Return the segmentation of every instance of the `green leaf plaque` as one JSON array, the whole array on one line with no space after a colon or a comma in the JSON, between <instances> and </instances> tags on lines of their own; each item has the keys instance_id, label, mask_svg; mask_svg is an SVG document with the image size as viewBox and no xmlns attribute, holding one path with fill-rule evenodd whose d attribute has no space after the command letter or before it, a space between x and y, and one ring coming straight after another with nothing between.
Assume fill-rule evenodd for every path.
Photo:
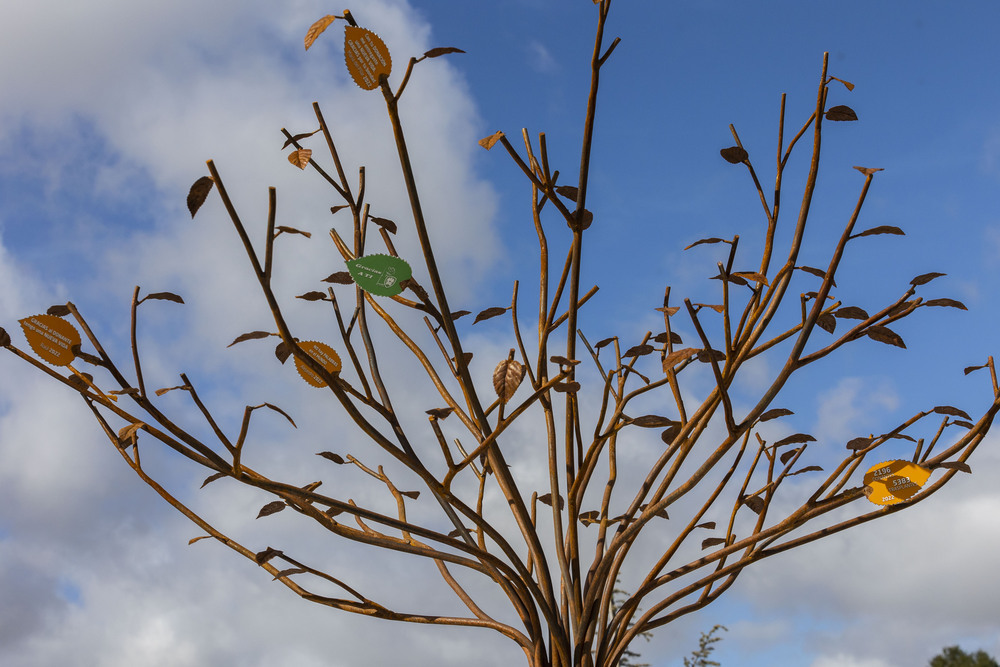
<instances>
[{"instance_id":1,"label":"green leaf plaque","mask_svg":"<svg viewBox=\"0 0 1000 667\"><path fill-rule=\"evenodd\" d=\"M412 271L409 265L402 259L382 254L377 254L346 261L347 268L357 285L370 294L381 296L394 296L402 292L401 282L409 279L412 275Z\"/></svg>"}]
</instances>

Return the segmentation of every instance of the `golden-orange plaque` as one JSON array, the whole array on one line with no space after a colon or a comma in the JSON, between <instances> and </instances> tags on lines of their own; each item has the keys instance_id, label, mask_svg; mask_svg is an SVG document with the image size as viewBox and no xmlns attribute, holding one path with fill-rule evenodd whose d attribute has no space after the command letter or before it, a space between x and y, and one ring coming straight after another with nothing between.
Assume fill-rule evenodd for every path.
<instances>
[{"instance_id":1,"label":"golden-orange plaque","mask_svg":"<svg viewBox=\"0 0 1000 667\"><path fill-rule=\"evenodd\" d=\"M314 359L330 373L335 373L341 371L341 361L338 354L331 348L325 344L313 341L307 341L299 345L308 355ZM298 372L306 382L315 387L324 387L328 384L318 375L296 358L295 362Z\"/></svg>"},{"instance_id":2,"label":"golden-orange plaque","mask_svg":"<svg viewBox=\"0 0 1000 667\"><path fill-rule=\"evenodd\" d=\"M28 317L19 321L28 343L36 354L43 360L55 366L65 366L71 363L75 358L74 347L80 345L81 339L80 334L73 325L60 317L53 315L42 314Z\"/></svg>"},{"instance_id":3,"label":"golden-orange plaque","mask_svg":"<svg viewBox=\"0 0 1000 667\"><path fill-rule=\"evenodd\" d=\"M879 505L891 505L906 501L919 492L922 486L930 476L930 470L908 461L895 460L880 463L870 469L864 476L865 492L869 501Z\"/></svg>"},{"instance_id":4,"label":"golden-orange plaque","mask_svg":"<svg viewBox=\"0 0 1000 667\"><path fill-rule=\"evenodd\" d=\"M345 30L345 44L344 49L347 68L357 85L366 90L373 90L379 86L379 79L381 75L388 76L391 72L391 57L385 44L376 34L369 30L355 26L347 26Z\"/></svg>"}]
</instances>

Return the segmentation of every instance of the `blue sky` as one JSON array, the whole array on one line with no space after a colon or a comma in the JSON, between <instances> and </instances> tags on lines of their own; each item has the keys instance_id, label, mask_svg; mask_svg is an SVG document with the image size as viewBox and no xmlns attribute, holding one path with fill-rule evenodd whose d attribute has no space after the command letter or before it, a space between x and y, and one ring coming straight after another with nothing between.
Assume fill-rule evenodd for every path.
<instances>
[{"instance_id":1,"label":"blue sky","mask_svg":"<svg viewBox=\"0 0 1000 667\"><path fill-rule=\"evenodd\" d=\"M990 402L986 376L960 372L996 352L998 317L991 305L1000 273L1000 90L994 79L997 3L618 2L607 31L623 39L604 72L589 208L596 214L585 248L589 279L602 287L582 322L592 341L614 334L637 339L653 327L665 284L696 301L715 299L717 247L682 248L701 237L739 235L748 246L764 225L746 170L724 163L717 150L733 144L728 125L734 123L766 186L772 178L779 96L787 92L788 129L802 124L813 106L823 52L830 51L830 73L858 86L831 88L832 101L854 107L861 122L825 125L824 158L811 229L814 262L825 262L825 244L849 217L863 179L851 166L880 167L860 224L900 226L907 236L860 239L837 278L842 297L869 309L896 297L916 274L944 272L922 295L961 299L970 310L925 309L898 326L906 351L862 340L794 386L795 428L833 441L892 426L918 410L949 402L975 414ZM292 441L283 425L261 419L261 461L290 474L309 474L314 441L356 443L315 394L250 342L222 352L237 334L269 326L235 237L217 200L191 221L183 197L212 157L246 218L264 224L267 185L277 185L283 223L314 231L311 242L282 238L280 289L291 297L338 268L325 235L331 198L318 182L286 164L279 129L314 130L310 104L317 99L335 129L346 164L367 164L373 214L403 221L407 212L380 95L358 90L344 72L338 24L306 54L301 39L311 22L334 9L311 0L131 3L14 0L0 7L0 323L20 342L17 320L72 299L116 356L126 361L128 303L134 286L183 293L188 305L158 304L143 319L147 374L168 387L187 371L228 428L238 428L242 404L273 400L294 412L301 429ZM245 665L518 664L520 652L486 632L399 626L342 616L299 600L214 543L186 544L198 531L141 484L116 456L80 402L5 353L0 364L0 658L4 665ZM359 22L382 35L394 57L396 82L407 58L435 46L457 46L467 53L421 63L404 98L403 115L453 302L472 311L509 302L512 278L531 283L535 251L526 183L503 153L479 149L475 141L501 128L511 137L545 130L557 169L575 171L595 10L587 0L374 0L351 7ZM677 666L716 622L730 627L714 656L726 666L897 667L923 664L943 646L958 643L1000 654L995 565L1000 548L1000 441L991 435L972 456L973 471L915 508L759 564L713 606L678 621L636 647L652 665ZM303 536L294 522L253 522L261 497L220 485L195 494L202 476L167 457L157 461L167 479L251 543L286 540L305 549L330 550L329 543ZM427 595L417 571L395 562L366 567L353 550L337 546L337 566L363 584L404 576L413 601ZM803 153L789 163L786 201L796 202L807 165ZM506 338L488 327L472 339L484 355L507 350ZM289 311L317 338L328 324L304 303ZM164 406L183 411L183 399L167 395Z\"/></svg>"}]
</instances>

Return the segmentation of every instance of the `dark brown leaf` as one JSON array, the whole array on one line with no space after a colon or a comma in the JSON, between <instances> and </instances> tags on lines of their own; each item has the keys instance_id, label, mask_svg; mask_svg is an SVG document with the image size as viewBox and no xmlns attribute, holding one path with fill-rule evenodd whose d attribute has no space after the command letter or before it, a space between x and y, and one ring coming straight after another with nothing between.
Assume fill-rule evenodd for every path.
<instances>
[{"instance_id":1,"label":"dark brown leaf","mask_svg":"<svg viewBox=\"0 0 1000 667\"><path fill-rule=\"evenodd\" d=\"M768 421L779 417L794 414L794 412L788 409L782 408L774 408L763 413L759 419L760 422Z\"/></svg>"},{"instance_id":2,"label":"dark brown leaf","mask_svg":"<svg viewBox=\"0 0 1000 667\"><path fill-rule=\"evenodd\" d=\"M284 578L294 574L306 573L308 571L299 567L295 567L282 570L275 574L272 581L274 581L280 578Z\"/></svg>"},{"instance_id":3,"label":"dark brown leaf","mask_svg":"<svg viewBox=\"0 0 1000 667\"><path fill-rule=\"evenodd\" d=\"M789 450L782 453L779 458L781 464L785 464L799 452L800 448Z\"/></svg>"},{"instance_id":4,"label":"dark brown leaf","mask_svg":"<svg viewBox=\"0 0 1000 667\"><path fill-rule=\"evenodd\" d=\"M932 411L934 413L958 417L968 420L973 419L965 411L951 406L937 406Z\"/></svg>"},{"instance_id":5,"label":"dark brown leaf","mask_svg":"<svg viewBox=\"0 0 1000 667\"><path fill-rule=\"evenodd\" d=\"M720 150L720 155L728 162L734 164L738 164L748 159L748 154L746 150L739 146L734 146L726 148Z\"/></svg>"},{"instance_id":6,"label":"dark brown leaf","mask_svg":"<svg viewBox=\"0 0 1000 667\"><path fill-rule=\"evenodd\" d=\"M354 281L349 271L340 271L334 273L321 281L324 282L336 284L352 284Z\"/></svg>"},{"instance_id":7,"label":"dark brown leaf","mask_svg":"<svg viewBox=\"0 0 1000 667\"><path fill-rule=\"evenodd\" d=\"M740 277L744 279L763 284L765 286L769 285L767 278L758 272L736 272L731 275L733 276Z\"/></svg>"},{"instance_id":8,"label":"dark brown leaf","mask_svg":"<svg viewBox=\"0 0 1000 667\"><path fill-rule=\"evenodd\" d=\"M796 475L807 472L818 471L822 471L823 469L822 467L815 465L811 465L800 469L794 472L789 473L788 476Z\"/></svg>"},{"instance_id":9,"label":"dark brown leaf","mask_svg":"<svg viewBox=\"0 0 1000 667\"><path fill-rule=\"evenodd\" d=\"M580 382L572 381L570 382L558 383L552 386L555 391L565 393L571 393L578 392L581 388Z\"/></svg>"},{"instance_id":10,"label":"dark brown leaf","mask_svg":"<svg viewBox=\"0 0 1000 667\"><path fill-rule=\"evenodd\" d=\"M774 447L790 444L795 444L816 441L814 437L810 435L802 433L798 433L786 437L776 442Z\"/></svg>"},{"instance_id":11,"label":"dark brown leaf","mask_svg":"<svg viewBox=\"0 0 1000 667\"><path fill-rule=\"evenodd\" d=\"M661 440L666 444L670 445L674 440L680 432L680 424L675 424L661 433Z\"/></svg>"},{"instance_id":12,"label":"dark brown leaf","mask_svg":"<svg viewBox=\"0 0 1000 667\"><path fill-rule=\"evenodd\" d=\"M855 306L846 306L839 309L833 313L835 317L839 318L863 320L868 319L869 315L865 310Z\"/></svg>"},{"instance_id":13,"label":"dark brown leaf","mask_svg":"<svg viewBox=\"0 0 1000 667\"><path fill-rule=\"evenodd\" d=\"M510 400L520 385L525 375L526 369L521 363L513 359L503 359L495 368L493 375L493 385L498 397L503 404Z\"/></svg>"},{"instance_id":14,"label":"dark brown leaf","mask_svg":"<svg viewBox=\"0 0 1000 667\"><path fill-rule=\"evenodd\" d=\"M155 395L161 396L171 391L176 390L185 390L189 388L188 385L179 385L170 387L162 388L155 390Z\"/></svg>"},{"instance_id":15,"label":"dark brown leaf","mask_svg":"<svg viewBox=\"0 0 1000 667\"><path fill-rule=\"evenodd\" d=\"M896 333L884 326L872 326L866 331L866 335L873 340L905 349L906 346L902 338Z\"/></svg>"},{"instance_id":16,"label":"dark brown leaf","mask_svg":"<svg viewBox=\"0 0 1000 667\"><path fill-rule=\"evenodd\" d=\"M702 541L702 550L713 546L722 545L726 543L726 538L708 538Z\"/></svg>"},{"instance_id":17,"label":"dark brown leaf","mask_svg":"<svg viewBox=\"0 0 1000 667\"><path fill-rule=\"evenodd\" d=\"M341 456L335 453L327 451L325 451L315 454L340 465L345 464L345 459Z\"/></svg>"},{"instance_id":18,"label":"dark brown leaf","mask_svg":"<svg viewBox=\"0 0 1000 667\"><path fill-rule=\"evenodd\" d=\"M479 313L474 320L474 324L504 314L507 310L507 308L501 307L492 307L484 310Z\"/></svg>"},{"instance_id":19,"label":"dark brown leaf","mask_svg":"<svg viewBox=\"0 0 1000 667\"><path fill-rule=\"evenodd\" d=\"M909 283L914 286L917 286L925 284L938 277L944 276L947 274L936 272L932 272L928 273L922 274L914 278Z\"/></svg>"},{"instance_id":20,"label":"dark brown leaf","mask_svg":"<svg viewBox=\"0 0 1000 667\"><path fill-rule=\"evenodd\" d=\"M214 186L214 182L212 178L208 176L203 176L196 180L191 187L187 196L187 205L192 217L193 218L204 202Z\"/></svg>"},{"instance_id":21,"label":"dark brown leaf","mask_svg":"<svg viewBox=\"0 0 1000 667\"><path fill-rule=\"evenodd\" d=\"M646 344L640 344L642 345L637 345L630 348L623 354L623 358L632 357L637 357L651 354L654 350L653 346Z\"/></svg>"},{"instance_id":22,"label":"dark brown leaf","mask_svg":"<svg viewBox=\"0 0 1000 667\"><path fill-rule=\"evenodd\" d=\"M219 472L209 476L205 479L200 488L204 488L208 484L221 478L227 476L227 473L223 472Z\"/></svg>"},{"instance_id":23,"label":"dark brown leaf","mask_svg":"<svg viewBox=\"0 0 1000 667\"><path fill-rule=\"evenodd\" d=\"M264 550L256 553L254 558L258 565L262 565L275 557L283 555L283 551L268 547Z\"/></svg>"},{"instance_id":24,"label":"dark brown leaf","mask_svg":"<svg viewBox=\"0 0 1000 667\"><path fill-rule=\"evenodd\" d=\"M885 234L900 235L905 235L905 233L898 227L886 225L878 226L853 235L849 238L856 238L868 236Z\"/></svg>"},{"instance_id":25,"label":"dark brown leaf","mask_svg":"<svg viewBox=\"0 0 1000 667\"><path fill-rule=\"evenodd\" d=\"M397 226L395 222L389 219L380 217L370 216L370 220L386 230L388 232L392 234L397 234Z\"/></svg>"},{"instance_id":26,"label":"dark brown leaf","mask_svg":"<svg viewBox=\"0 0 1000 667\"><path fill-rule=\"evenodd\" d=\"M304 39L305 50L309 49L315 41L337 18L335 15L326 15L312 24L308 30Z\"/></svg>"},{"instance_id":27,"label":"dark brown leaf","mask_svg":"<svg viewBox=\"0 0 1000 667\"><path fill-rule=\"evenodd\" d=\"M297 234L302 235L308 238L311 238L311 233L287 226L277 226L278 233L284 233Z\"/></svg>"},{"instance_id":28,"label":"dark brown leaf","mask_svg":"<svg viewBox=\"0 0 1000 667\"><path fill-rule=\"evenodd\" d=\"M954 420L950 423L961 426L968 429L974 428L974 424L968 421L960 420Z\"/></svg>"},{"instance_id":29,"label":"dark brown leaf","mask_svg":"<svg viewBox=\"0 0 1000 667\"><path fill-rule=\"evenodd\" d=\"M252 331L254 332L244 333L239 336L231 343L226 347L230 347L238 343L249 340L266 338L272 335L271 333L264 331Z\"/></svg>"},{"instance_id":30,"label":"dark brown leaf","mask_svg":"<svg viewBox=\"0 0 1000 667\"><path fill-rule=\"evenodd\" d=\"M712 277L711 279L719 280L729 282L737 285L744 286L748 285L747 281L742 278L738 277L734 275L728 275L721 271L718 275Z\"/></svg>"},{"instance_id":31,"label":"dark brown leaf","mask_svg":"<svg viewBox=\"0 0 1000 667\"><path fill-rule=\"evenodd\" d=\"M836 318L831 313L823 313L817 318L816 323L819 327L830 333L834 333L836 326Z\"/></svg>"},{"instance_id":32,"label":"dark brown leaf","mask_svg":"<svg viewBox=\"0 0 1000 667\"><path fill-rule=\"evenodd\" d=\"M256 518L258 519L267 516L272 515L283 510L286 506L285 501L273 501L262 507Z\"/></svg>"},{"instance_id":33,"label":"dark brown leaf","mask_svg":"<svg viewBox=\"0 0 1000 667\"><path fill-rule=\"evenodd\" d=\"M668 341L674 344L683 344L681 337L675 332L671 331L669 334L667 332L663 332L653 337L653 341L660 344L666 344Z\"/></svg>"},{"instance_id":34,"label":"dark brown leaf","mask_svg":"<svg viewBox=\"0 0 1000 667\"><path fill-rule=\"evenodd\" d=\"M825 114L826 119L832 121L857 121L858 118L854 110L847 106L843 105L838 105L829 109Z\"/></svg>"},{"instance_id":35,"label":"dark brown leaf","mask_svg":"<svg viewBox=\"0 0 1000 667\"><path fill-rule=\"evenodd\" d=\"M713 304L695 303L694 306L698 306L700 308L708 308L716 312L721 314L724 310L724 306L720 304Z\"/></svg>"},{"instance_id":36,"label":"dark brown leaf","mask_svg":"<svg viewBox=\"0 0 1000 667\"><path fill-rule=\"evenodd\" d=\"M296 428L298 428L294 421L285 411L278 407L273 404L265 402L260 407L265 407L270 409L282 415Z\"/></svg>"},{"instance_id":37,"label":"dark brown leaf","mask_svg":"<svg viewBox=\"0 0 1000 667\"><path fill-rule=\"evenodd\" d=\"M558 194L570 200L576 202L578 195L578 187L565 185L556 187L555 190Z\"/></svg>"},{"instance_id":38,"label":"dark brown leaf","mask_svg":"<svg viewBox=\"0 0 1000 667\"><path fill-rule=\"evenodd\" d=\"M599 350L604 347L613 342L616 339L613 337L609 337L601 340L594 345L595 350Z\"/></svg>"},{"instance_id":39,"label":"dark brown leaf","mask_svg":"<svg viewBox=\"0 0 1000 667\"><path fill-rule=\"evenodd\" d=\"M501 131L497 131L497 132L489 136L482 139L477 143L481 146L487 150L490 150L500 139L504 137L504 133Z\"/></svg>"},{"instance_id":40,"label":"dark brown leaf","mask_svg":"<svg viewBox=\"0 0 1000 667\"><path fill-rule=\"evenodd\" d=\"M665 417L656 415L644 415L639 417L634 418L631 423L636 426L647 428L660 428L672 426L676 424L675 421Z\"/></svg>"},{"instance_id":41,"label":"dark brown leaf","mask_svg":"<svg viewBox=\"0 0 1000 667\"><path fill-rule=\"evenodd\" d=\"M319 132L321 128L319 128L311 132L298 134L292 136L286 139L282 146L282 150L286 149L291 144L299 142L303 139L307 138Z\"/></svg>"},{"instance_id":42,"label":"dark brown leaf","mask_svg":"<svg viewBox=\"0 0 1000 667\"><path fill-rule=\"evenodd\" d=\"M452 321L454 321L471 313L471 311L465 310L458 310L460 311L455 311L451 313L451 317Z\"/></svg>"},{"instance_id":43,"label":"dark brown leaf","mask_svg":"<svg viewBox=\"0 0 1000 667\"><path fill-rule=\"evenodd\" d=\"M538 501L542 503L551 507L552 505L552 497L551 493L546 493L546 494L538 496ZM560 511L564 509L564 500L562 496L557 497L558 507Z\"/></svg>"},{"instance_id":44,"label":"dark brown leaf","mask_svg":"<svg viewBox=\"0 0 1000 667\"><path fill-rule=\"evenodd\" d=\"M451 407L445 407L443 408L438 408L427 410L425 413L436 419L445 419L455 410Z\"/></svg>"},{"instance_id":45,"label":"dark brown leaf","mask_svg":"<svg viewBox=\"0 0 1000 667\"><path fill-rule=\"evenodd\" d=\"M765 505L764 499L758 496L749 496L743 499L743 503L756 514L760 514L763 510Z\"/></svg>"},{"instance_id":46,"label":"dark brown leaf","mask_svg":"<svg viewBox=\"0 0 1000 667\"><path fill-rule=\"evenodd\" d=\"M182 304L184 304L184 300L179 295L169 292L156 292L148 295L142 299L142 301L149 300L165 300Z\"/></svg>"},{"instance_id":47,"label":"dark brown leaf","mask_svg":"<svg viewBox=\"0 0 1000 667\"><path fill-rule=\"evenodd\" d=\"M206 539L208 539L214 537L210 535L204 535L202 536L196 537L189 540L188 545L194 544L195 543L201 540Z\"/></svg>"},{"instance_id":48,"label":"dark brown leaf","mask_svg":"<svg viewBox=\"0 0 1000 667\"><path fill-rule=\"evenodd\" d=\"M67 382L75 389L82 392L87 392L89 388L88 382L93 383L93 376L87 373L81 373L87 381L76 375L74 375L67 377Z\"/></svg>"},{"instance_id":49,"label":"dark brown leaf","mask_svg":"<svg viewBox=\"0 0 1000 667\"><path fill-rule=\"evenodd\" d=\"M694 527L697 528L714 529L716 526L716 522L712 521L708 521L710 522L706 522L698 524Z\"/></svg>"},{"instance_id":50,"label":"dark brown leaf","mask_svg":"<svg viewBox=\"0 0 1000 667\"><path fill-rule=\"evenodd\" d=\"M702 244L712 244L721 242L730 243L722 238L712 237L710 238L701 239L695 242L684 248L686 250Z\"/></svg>"},{"instance_id":51,"label":"dark brown leaf","mask_svg":"<svg viewBox=\"0 0 1000 667\"><path fill-rule=\"evenodd\" d=\"M334 214L343 209L349 208L349 206L347 205L337 205L339 206L334 206L330 208L331 213Z\"/></svg>"},{"instance_id":52,"label":"dark brown leaf","mask_svg":"<svg viewBox=\"0 0 1000 667\"><path fill-rule=\"evenodd\" d=\"M276 345L275 352L276 357L283 365L292 354L291 347L287 345L285 341L281 341Z\"/></svg>"},{"instance_id":53,"label":"dark brown leaf","mask_svg":"<svg viewBox=\"0 0 1000 667\"><path fill-rule=\"evenodd\" d=\"M462 530L456 528L448 533L447 536L449 537L456 538L462 535Z\"/></svg>"},{"instance_id":54,"label":"dark brown leaf","mask_svg":"<svg viewBox=\"0 0 1000 667\"><path fill-rule=\"evenodd\" d=\"M927 306L948 307L952 307L967 311L967 307L962 302L947 298L939 298L926 301L923 305Z\"/></svg>"},{"instance_id":55,"label":"dark brown leaf","mask_svg":"<svg viewBox=\"0 0 1000 667\"><path fill-rule=\"evenodd\" d=\"M951 469L955 469L967 473L971 473L971 469L969 465L964 462L957 461L953 462L945 462L941 463L936 466L940 468Z\"/></svg>"},{"instance_id":56,"label":"dark brown leaf","mask_svg":"<svg viewBox=\"0 0 1000 667\"><path fill-rule=\"evenodd\" d=\"M725 353L718 350L702 350L697 353L697 360L703 363L708 363L713 360L717 362L724 362L726 358Z\"/></svg>"},{"instance_id":57,"label":"dark brown leaf","mask_svg":"<svg viewBox=\"0 0 1000 667\"><path fill-rule=\"evenodd\" d=\"M846 448L855 451L867 448L872 442L872 438L866 437L858 437L851 440L847 443Z\"/></svg>"},{"instance_id":58,"label":"dark brown leaf","mask_svg":"<svg viewBox=\"0 0 1000 667\"><path fill-rule=\"evenodd\" d=\"M317 291L311 291L304 294L295 297L301 299L308 301L316 301L323 300L327 299L327 295L325 292Z\"/></svg>"},{"instance_id":59,"label":"dark brown leaf","mask_svg":"<svg viewBox=\"0 0 1000 667\"><path fill-rule=\"evenodd\" d=\"M563 356L558 355L554 355L550 358L550 362L559 364L562 366L575 366L581 362L578 360L571 360Z\"/></svg>"},{"instance_id":60,"label":"dark brown leaf","mask_svg":"<svg viewBox=\"0 0 1000 667\"><path fill-rule=\"evenodd\" d=\"M590 525L599 522L599 516L600 514L598 510L593 510L585 512L578 515L578 519L585 525Z\"/></svg>"},{"instance_id":61,"label":"dark brown leaf","mask_svg":"<svg viewBox=\"0 0 1000 667\"><path fill-rule=\"evenodd\" d=\"M418 491L401 491L400 494L407 497L415 500L419 498L420 492Z\"/></svg>"},{"instance_id":62,"label":"dark brown leaf","mask_svg":"<svg viewBox=\"0 0 1000 667\"><path fill-rule=\"evenodd\" d=\"M974 371L988 367L988 363L983 365L966 367L964 370L964 374L967 375Z\"/></svg>"},{"instance_id":63,"label":"dark brown leaf","mask_svg":"<svg viewBox=\"0 0 1000 667\"><path fill-rule=\"evenodd\" d=\"M10 346L11 340L10 335L6 332L7 331L0 326L0 347L6 347Z\"/></svg>"},{"instance_id":64,"label":"dark brown leaf","mask_svg":"<svg viewBox=\"0 0 1000 667\"><path fill-rule=\"evenodd\" d=\"M817 268L806 266L799 266L794 268L796 268L821 278L825 280L827 276L826 271ZM832 286L836 287L836 281L831 281Z\"/></svg>"},{"instance_id":65,"label":"dark brown leaf","mask_svg":"<svg viewBox=\"0 0 1000 667\"><path fill-rule=\"evenodd\" d=\"M71 310L67 305L63 304L58 304L50 307L46 312L46 314L61 317L63 317L71 314Z\"/></svg>"},{"instance_id":66,"label":"dark brown leaf","mask_svg":"<svg viewBox=\"0 0 1000 667\"><path fill-rule=\"evenodd\" d=\"M673 316L679 311L680 307L678 305L673 307L659 307L654 310L659 312L663 312L668 318Z\"/></svg>"},{"instance_id":67,"label":"dark brown leaf","mask_svg":"<svg viewBox=\"0 0 1000 667\"><path fill-rule=\"evenodd\" d=\"M425 52L423 57L428 58L435 58L444 55L454 53L466 53L463 50L455 47L436 47Z\"/></svg>"},{"instance_id":68,"label":"dark brown leaf","mask_svg":"<svg viewBox=\"0 0 1000 667\"><path fill-rule=\"evenodd\" d=\"M288 156L288 161L293 165L303 170L309 164L311 157L312 149L302 148L291 152Z\"/></svg>"},{"instance_id":69,"label":"dark brown leaf","mask_svg":"<svg viewBox=\"0 0 1000 667\"><path fill-rule=\"evenodd\" d=\"M870 168L866 167L854 166L853 168L865 175L868 176L885 169L881 168Z\"/></svg>"},{"instance_id":70,"label":"dark brown leaf","mask_svg":"<svg viewBox=\"0 0 1000 667\"><path fill-rule=\"evenodd\" d=\"M586 209L582 209L574 220L575 224L568 225L573 229L585 230L589 228L593 221L593 213Z\"/></svg>"},{"instance_id":71,"label":"dark brown leaf","mask_svg":"<svg viewBox=\"0 0 1000 667\"><path fill-rule=\"evenodd\" d=\"M469 352L464 352L461 356L460 360L456 358L452 358L453 362L461 366L466 367L470 364L473 357L473 353Z\"/></svg>"}]
</instances>

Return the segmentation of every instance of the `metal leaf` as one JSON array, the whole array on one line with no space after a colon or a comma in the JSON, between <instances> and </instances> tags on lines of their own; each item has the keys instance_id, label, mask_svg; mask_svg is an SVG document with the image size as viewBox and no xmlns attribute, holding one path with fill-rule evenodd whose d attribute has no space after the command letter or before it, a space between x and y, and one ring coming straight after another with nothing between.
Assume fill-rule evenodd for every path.
<instances>
[{"instance_id":1,"label":"metal leaf","mask_svg":"<svg viewBox=\"0 0 1000 667\"><path fill-rule=\"evenodd\" d=\"M510 400L524 378L526 370L520 362L509 358L501 361L495 368L493 375L493 385L499 399L504 403Z\"/></svg>"},{"instance_id":2,"label":"metal leaf","mask_svg":"<svg viewBox=\"0 0 1000 667\"><path fill-rule=\"evenodd\" d=\"M286 506L285 501L272 501L261 508L256 518L258 519L267 516L272 515L283 510Z\"/></svg>"}]
</instances>

